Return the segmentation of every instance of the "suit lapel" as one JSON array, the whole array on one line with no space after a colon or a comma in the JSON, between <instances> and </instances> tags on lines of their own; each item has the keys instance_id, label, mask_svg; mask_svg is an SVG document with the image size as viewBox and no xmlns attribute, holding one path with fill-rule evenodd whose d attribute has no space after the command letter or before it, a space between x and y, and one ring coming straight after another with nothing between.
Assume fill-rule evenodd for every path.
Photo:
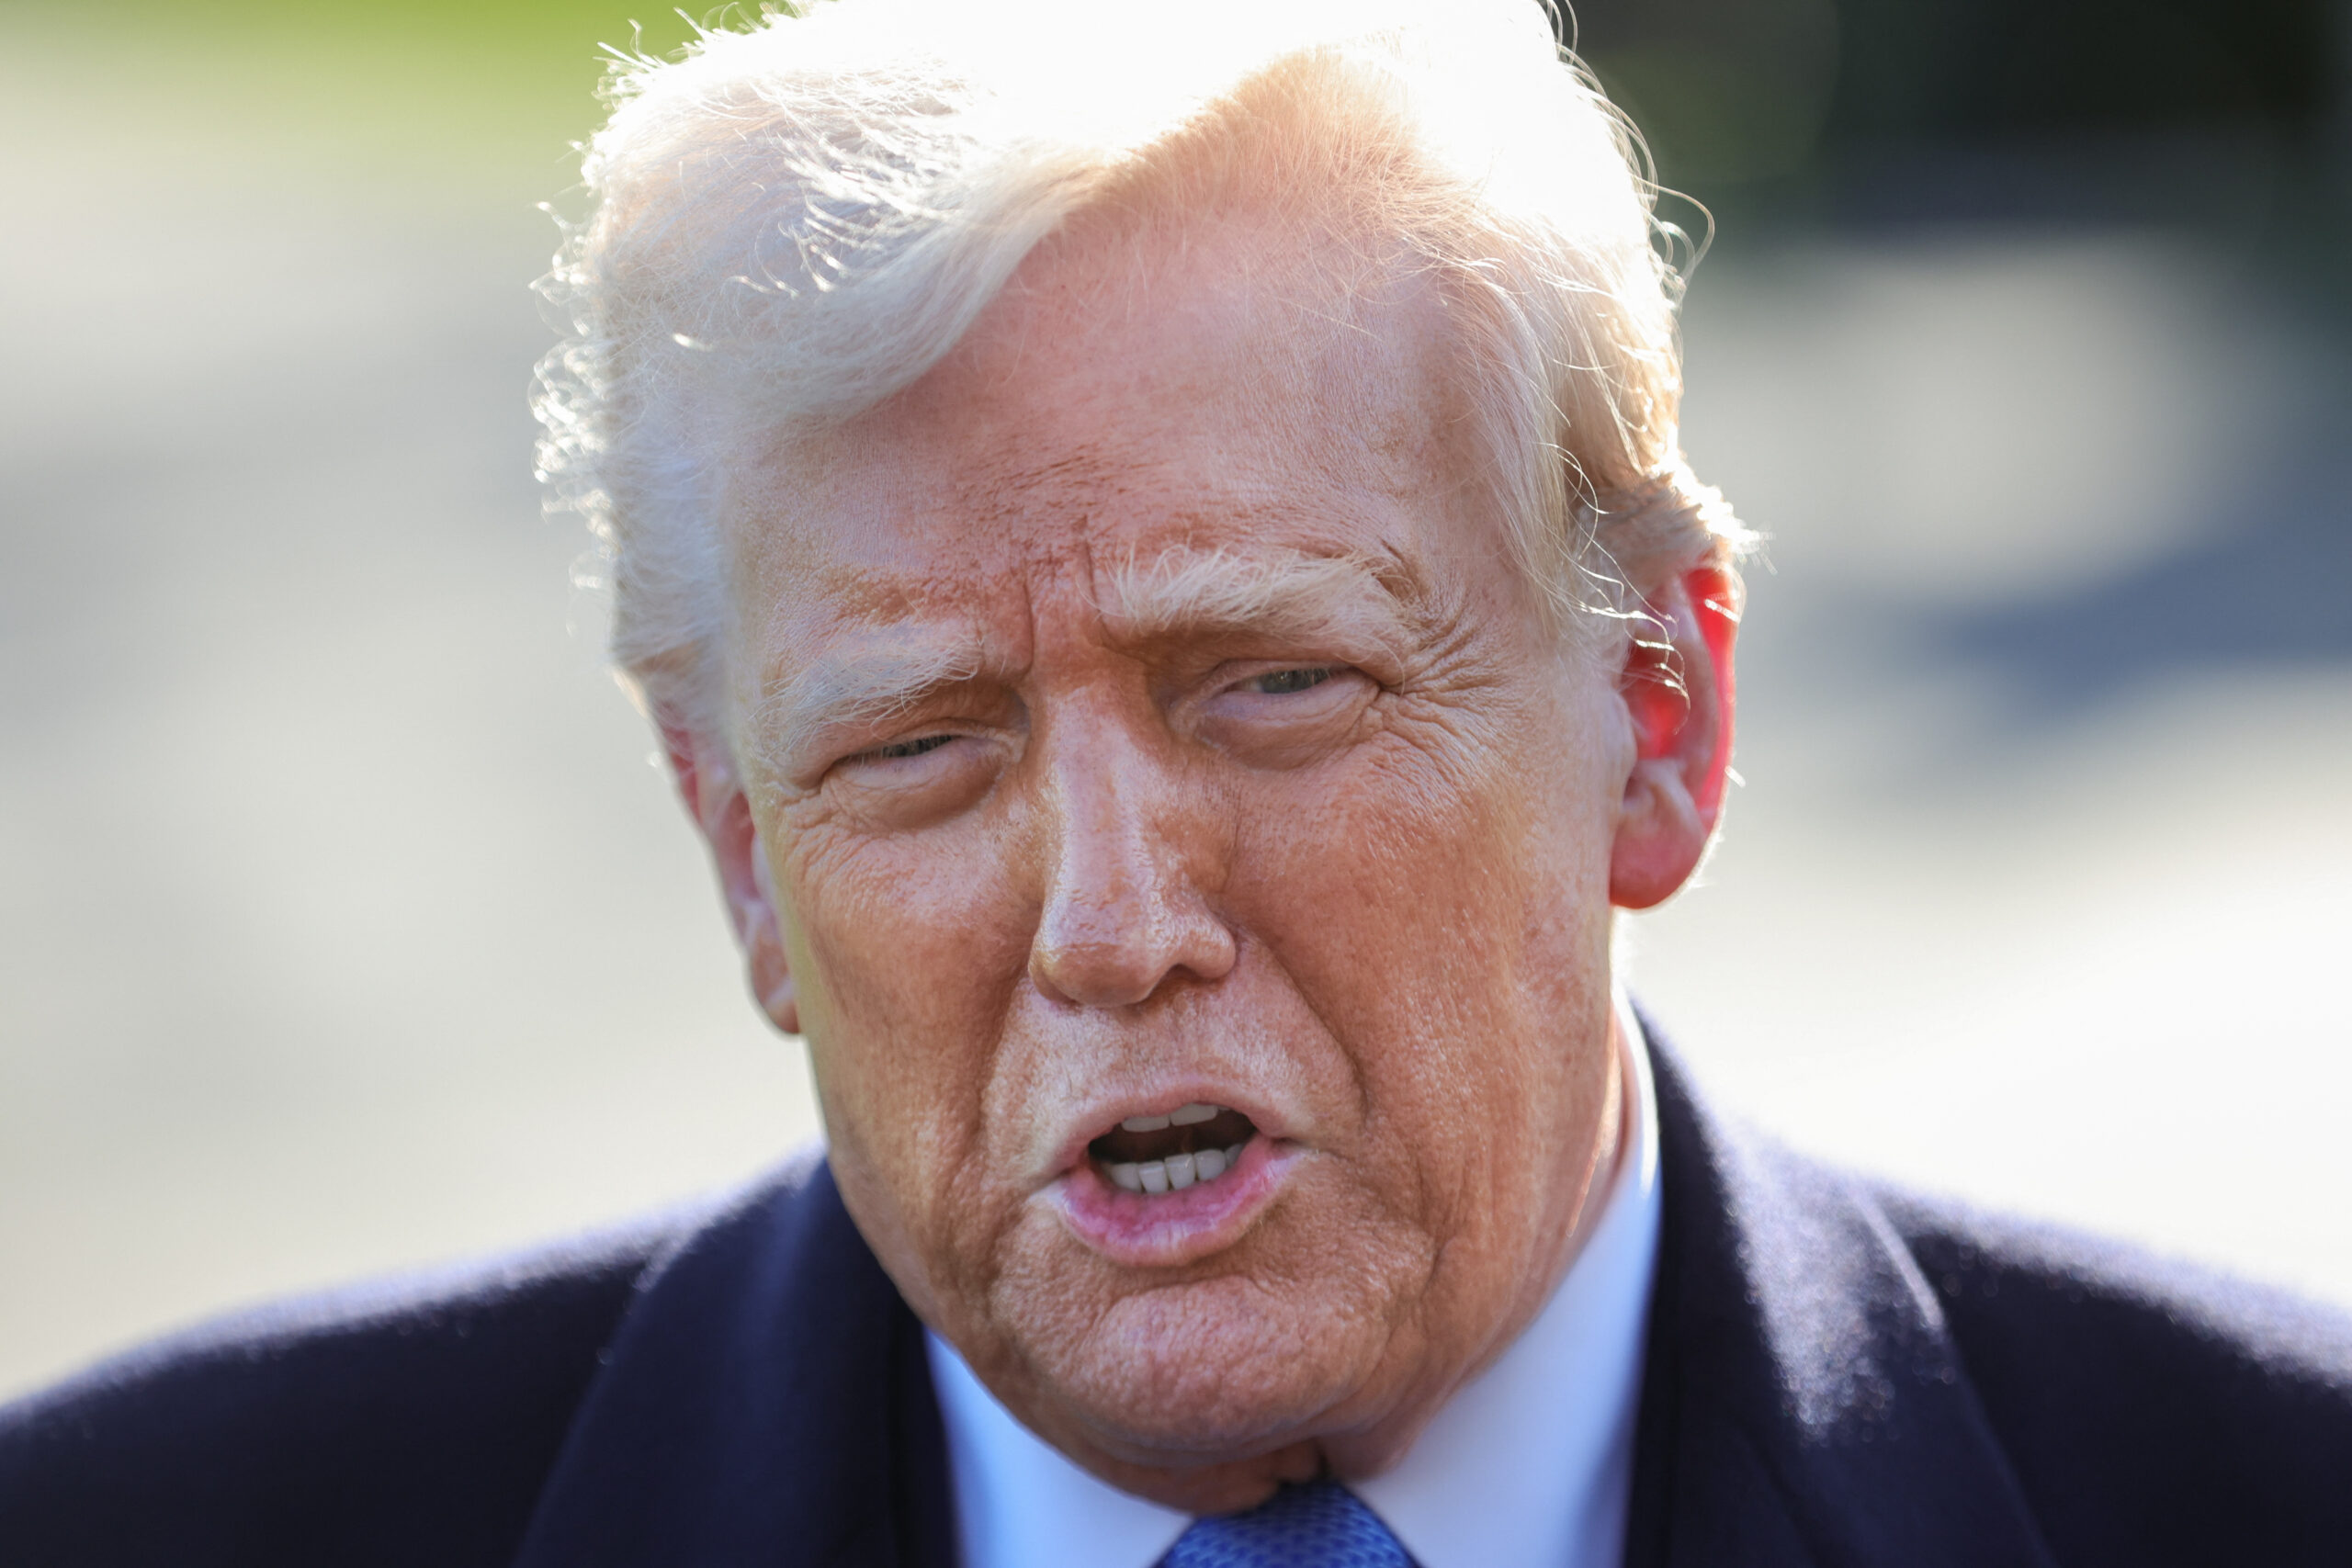
<instances>
[{"instance_id":1,"label":"suit lapel","mask_svg":"<svg viewBox=\"0 0 2352 1568\"><path fill-rule=\"evenodd\" d=\"M854 1227L822 1161L808 1156L653 1265L611 1347L542 1496L515 1568L789 1568L837 1564L946 1564L954 1561L944 1442L922 1346L922 1330Z\"/></svg>"},{"instance_id":2,"label":"suit lapel","mask_svg":"<svg viewBox=\"0 0 2352 1568\"><path fill-rule=\"evenodd\" d=\"M1694 1568L1716 1563L1823 1568L2051 1568L2052 1559L1960 1363L1939 1305L1873 1200L1851 1180L1712 1116L1690 1094L1681 1069L1652 1028L1662 1143L1662 1233L1645 1377L1627 1557L1628 1568Z\"/></svg>"}]
</instances>

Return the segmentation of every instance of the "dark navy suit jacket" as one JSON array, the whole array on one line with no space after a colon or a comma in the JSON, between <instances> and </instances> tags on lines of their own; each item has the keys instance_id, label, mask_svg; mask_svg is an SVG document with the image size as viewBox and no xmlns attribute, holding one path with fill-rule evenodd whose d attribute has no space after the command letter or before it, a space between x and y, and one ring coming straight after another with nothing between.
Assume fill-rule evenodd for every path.
<instances>
[{"instance_id":1,"label":"dark navy suit jacket","mask_svg":"<svg viewBox=\"0 0 2352 1568\"><path fill-rule=\"evenodd\" d=\"M733 1568L954 1562L947 1470L918 1325L854 1230L821 1162L807 1158L729 1207L433 1284L413 1284L251 1315L117 1361L0 1415L0 1563L8 1568L320 1568L398 1564L429 1568ZM1638 1436L1630 1568L1959 1568L2198 1564L2352 1564L2352 1321L2270 1292L2158 1266L2132 1253L1895 1195L1797 1156L1711 1114L1660 1051L1663 1225Z\"/></svg>"}]
</instances>

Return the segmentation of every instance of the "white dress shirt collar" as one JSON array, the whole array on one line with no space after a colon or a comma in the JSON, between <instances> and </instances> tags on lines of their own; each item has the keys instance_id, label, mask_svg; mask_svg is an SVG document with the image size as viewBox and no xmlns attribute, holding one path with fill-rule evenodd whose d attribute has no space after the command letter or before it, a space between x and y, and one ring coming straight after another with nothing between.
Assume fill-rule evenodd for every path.
<instances>
[{"instance_id":1,"label":"white dress shirt collar","mask_svg":"<svg viewBox=\"0 0 2352 1568\"><path fill-rule=\"evenodd\" d=\"M1501 1563L1564 1564L1568 1568L1616 1568L1622 1560L1650 1289L1659 1219L1657 1110L1647 1051L1637 1023L1621 997L1618 1007L1630 1105L1617 1170L1600 1221L1547 1304L1497 1360L1450 1398L1397 1466L1351 1486L1395 1532L1421 1568L1489 1568ZM964 1568L1031 1568L1073 1562L1094 1568L1151 1568L1192 1522L1192 1517L1119 1491L1080 1468L1014 1419L941 1337L929 1334L927 1349L944 1423Z\"/></svg>"}]
</instances>

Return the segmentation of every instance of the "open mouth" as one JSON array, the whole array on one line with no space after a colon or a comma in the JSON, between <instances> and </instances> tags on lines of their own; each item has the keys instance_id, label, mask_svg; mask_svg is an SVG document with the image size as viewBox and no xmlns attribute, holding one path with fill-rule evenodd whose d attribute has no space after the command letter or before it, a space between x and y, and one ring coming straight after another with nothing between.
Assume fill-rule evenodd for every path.
<instances>
[{"instance_id":1,"label":"open mouth","mask_svg":"<svg viewBox=\"0 0 2352 1568\"><path fill-rule=\"evenodd\" d=\"M1238 1111L1204 1103L1190 1103L1164 1114L1131 1117L1088 1145L1088 1153L1097 1170L1110 1182L1128 1192L1148 1195L1165 1194L1218 1179L1230 1170L1258 1130L1249 1118Z\"/></svg>"}]
</instances>

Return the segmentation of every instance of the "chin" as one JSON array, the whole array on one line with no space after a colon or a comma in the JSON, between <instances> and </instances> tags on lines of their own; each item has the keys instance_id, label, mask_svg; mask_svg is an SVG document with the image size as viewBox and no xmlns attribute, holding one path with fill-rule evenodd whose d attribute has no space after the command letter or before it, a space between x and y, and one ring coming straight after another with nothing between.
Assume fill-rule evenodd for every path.
<instances>
[{"instance_id":1,"label":"chin","mask_svg":"<svg viewBox=\"0 0 2352 1568\"><path fill-rule=\"evenodd\" d=\"M1031 1349L1042 1400L1073 1414L1102 1451L1128 1464L1181 1468L1242 1461L1326 1435L1336 1422L1359 1422L1369 1382L1383 1361L1386 1337L1377 1314L1340 1314L1333 1309L1346 1292L1274 1287L1230 1275L1152 1289L1121 1298L1071 1333L1058 1321Z\"/></svg>"}]
</instances>

